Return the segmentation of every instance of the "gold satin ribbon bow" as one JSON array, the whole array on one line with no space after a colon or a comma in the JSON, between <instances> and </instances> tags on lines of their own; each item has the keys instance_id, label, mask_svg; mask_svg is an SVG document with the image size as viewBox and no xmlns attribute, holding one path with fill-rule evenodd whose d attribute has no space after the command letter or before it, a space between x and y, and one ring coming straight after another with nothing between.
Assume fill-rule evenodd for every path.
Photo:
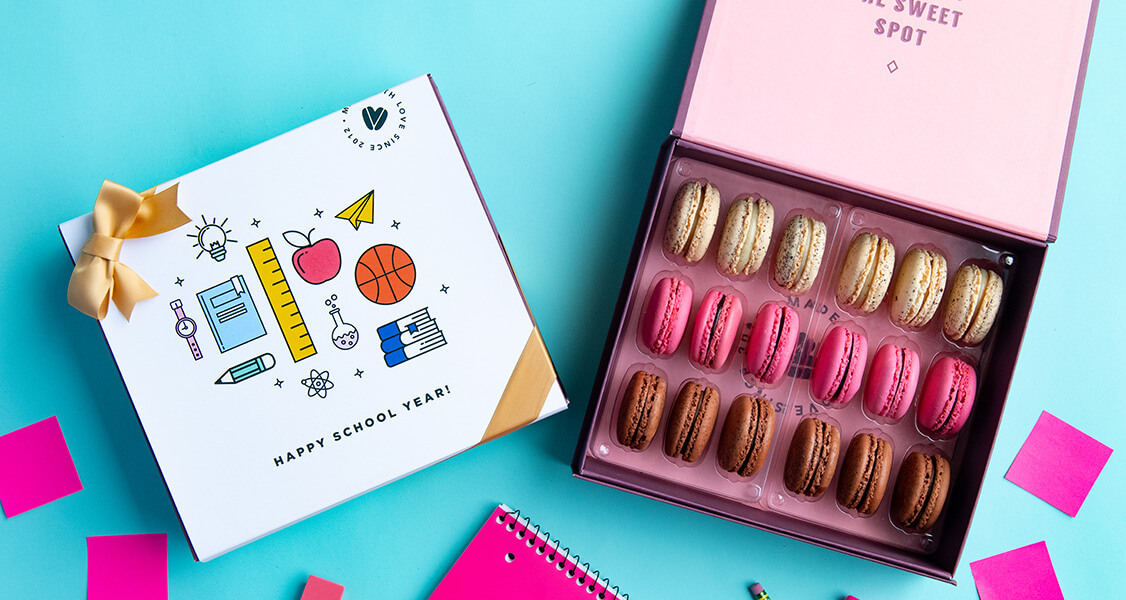
<instances>
[{"instance_id":1,"label":"gold satin ribbon bow","mask_svg":"<svg viewBox=\"0 0 1126 600\"><path fill-rule=\"evenodd\" d=\"M92 216L93 232L83 247L69 282L67 297L70 304L82 312L99 320L106 316L111 299L128 321L135 303L158 295L132 270L117 261L124 240L152 236L184 225L191 220L176 205L176 184L154 195L155 188L139 193L105 179L97 197Z\"/></svg>"}]
</instances>

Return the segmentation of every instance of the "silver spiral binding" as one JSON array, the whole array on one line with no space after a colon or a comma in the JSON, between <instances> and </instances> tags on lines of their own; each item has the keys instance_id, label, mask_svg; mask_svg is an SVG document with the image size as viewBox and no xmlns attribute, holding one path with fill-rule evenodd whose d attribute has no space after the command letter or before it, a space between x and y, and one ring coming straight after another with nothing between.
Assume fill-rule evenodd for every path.
<instances>
[{"instance_id":1,"label":"silver spiral binding","mask_svg":"<svg viewBox=\"0 0 1126 600\"><path fill-rule=\"evenodd\" d=\"M552 539L549 532L541 530L538 525L533 525L527 517L522 517L519 510L505 506L506 514L500 517L497 522L505 526L509 532L515 532L517 538L524 541L529 548L535 548L535 553L539 556L543 556L548 563L553 564L558 571L563 572L569 560L573 566L566 570L565 576L572 579L577 576L576 585L582 585L587 593L599 600L629 600L628 594L622 593L617 586L612 586L607 578L601 577L599 571L592 570L589 563L580 563L580 558L566 547L561 548L558 540Z\"/></svg>"}]
</instances>

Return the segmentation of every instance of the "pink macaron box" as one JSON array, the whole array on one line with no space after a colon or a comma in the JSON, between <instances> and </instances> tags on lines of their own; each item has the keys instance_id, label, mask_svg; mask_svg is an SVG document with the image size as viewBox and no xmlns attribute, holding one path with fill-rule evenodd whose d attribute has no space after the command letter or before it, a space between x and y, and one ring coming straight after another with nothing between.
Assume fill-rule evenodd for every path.
<instances>
[{"instance_id":1,"label":"pink macaron box","mask_svg":"<svg viewBox=\"0 0 1126 600\"><path fill-rule=\"evenodd\" d=\"M576 476L952 583L997 432L1046 250L1057 227L1095 3L1057 4L1030 14L1015 0L966 8L961 28L917 22L912 30L928 30L921 45L873 34L875 19L915 19L877 5L823 2L813 11L795 4L708 1L676 124L659 157L573 463ZM945 456L951 464L950 491L940 519L926 532L905 531L891 521L892 490L900 464L912 449ZM772 443L763 467L748 478L727 472L717 464L719 432L737 395L764 397L775 410ZM996 320L979 343L956 342L943 331L944 305L956 272L968 264L997 273L1004 288ZM816 498L801 497L785 488L782 473L797 423L812 416L834 424L840 432L839 456L828 491ZM891 477L880 507L870 516L837 505L836 488L846 448L856 433L871 433L891 443ZM694 463L669 459L661 451L675 394L689 379L718 388L721 404L715 430L703 456ZM895 247L894 271L886 294L870 313L837 300L837 285L851 241L864 232L885 238ZM717 261L728 211L746 197L767 199L774 210L769 247L758 271L731 275ZM639 369L665 376L669 395L654 444L641 452L615 440L615 424L626 382ZM720 192L713 235L698 261L665 250L666 230L678 192L689 181ZM817 277L787 288L775 262L790 220L824 224L824 243ZM892 312L897 280L903 263L932 265L922 299L937 304L937 255L946 261L943 301L925 325L903 293ZM736 337L709 317L716 294L738 299L742 313ZM720 342L718 364L701 364L692 349L694 337ZM692 291L691 300L654 301L671 277ZM1017 13L1028 16L1021 28L1003 27ZM682 332L679 345L650 342ZM808 265L812 245L796 253ZM677 210L677 227L693 230ZM745 53L747 39L755 40L753 56Z\"/></svg>"}]
</instances>

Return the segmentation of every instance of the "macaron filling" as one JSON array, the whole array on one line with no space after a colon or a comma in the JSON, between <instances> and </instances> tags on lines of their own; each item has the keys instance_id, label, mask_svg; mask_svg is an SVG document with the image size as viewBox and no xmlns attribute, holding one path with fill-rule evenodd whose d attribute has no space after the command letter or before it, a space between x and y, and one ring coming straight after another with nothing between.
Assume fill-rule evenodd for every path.
<instances>
[{"instance_id":1,"label":"macaron filling","mask_svg":"<svg viewBox=\"0 0 1126 600\"><path fill-rule=\"evenodd\" d=\"M845 343L842 359L839 363L838 370L834 378L827 400L831 403L843 403L850 399L844 397L850 388L854 378L859 370L859 367L854 367L854 362L858 362L863 359L859 356L859 334L846 329L840 328L844 331Z\"/></svg>"},{"instance_id":2,"label":"macaron filling","mask_svg":"<svg viewBox=\"0 0 1126 600\"><path fill-rule=\"evenodd\" d=\"M960 414L972 400L972 392L969 388L969 371L971 367L961 360L955 361L953 379L948 400L947 408L949 409L939 427L935 428L936 433L947 434L954 433L961 428L962 419Z\"/></svg>"},{"instance_id":3,"label":"macaron filling","mask_svg":"<svg viewBox=\"0 0 1126 600\"><path fill-rule=\"evenodd\" d=\"M715 368L717 356L720 350L723 330L728 319L732 303L729 295L721 293L714 312L709 315L710 325L708 336L703 348L700 363L709 368Z\"/></svg>"},{"instance_id":4,"label":"macaron filling","mask_svg":"<svg viewBox=\"0 0 1126 600\"><path fill-rule=\"evenodd\" d=\"M861 471L861 476L853 495L845 504L846 508L856 509L865 513L869 503L878 464L878 451L879 447L878 440L868 434L861 434L867 445L864 462Z\"/></svg>"},{"instance_id":5,"label":"macaron filling","mask_svg":"<svg viewBox=\"0 0 1126 600\"><path fill-rule=\"evenodd\" d=\"M918 313L913 320L911 324L917 327L922 327L933 317L941 300L945 287L946 270L945 265L945 259L941 256L930 252L926 252L928 271L927 285L923 300L920 304Z\"/></svg>"},{"instance_id":6,"label":"macaron filling","mask_svg":"<svg viewBox=\"0 0 1126 600\"><path fill-rule=\"evenodd\" d=\"M862 479L860 496L855 502L854 507L864 513L869 506L871 501L870 497L873 491L873 481L876 476L876 472L878 465L878 455L879 445L877 440L870 440L866 462Z\"/></svg>"},{"instance_id":7,"label":"macaron filling","mask_svg":"<svg viewBox=\"0 0 1126 600\"><path fill-rule=\"evenodd\" d=\"M772 338L773 342L771 350L766 362L765 368L761 378L767 381L776 381L780 376L779 370L786 366L782 364L783 358L779 350L783 344L782 342L788 323L788 318L787 311L784 309L777 312Z\"/></svg>"},{"instance_id":8,"label":"macaron filling","mask_svg":"<svg viewBox=\"0 0 1126 600\"><path fill-rule=\"evenodd\" d=\"M760 439L763 418L760 412L760 406L759 402L752 402L751 420L748 438L751 442L745 453L746 454L736 470L740 475L749 476L753 474L749 472L749 468L753 465L753 460L756 448L762 447Z\"/></svg>"},{"instance_id":9,"label":"macaron filling","mask_svg":"<svg viewBox=\"0 0 1126 600\"><path fill-rule=\"evenodd\" d=\"M792 285L796 284L807 272L811 250L813 246L813 237L814 233L812 223L808 217L801 216L801 253L800 258L797 263L798 267L793 277L798 281L793 281Z\"/></svg>"},{"instance_id":10,"label":"macaron filling","mask_svg":"<svg viewBox=\"0 0 1126 600\"><path fill-rule=\"evenodd\" d=\"M869 250L861 286L858 292L850 303L854 303L865 300L869 294L876 275L876 264L879 247L879 241L871 241L869 244Z\"/></svg>"},{"instance_id":11,"label":"macaron filling","mask_svg":"<svg viewBox=\"0 0 1126 600\"><path fill-rule=\"evenodd\" d=\"M990 280L991 279L985 271L979 268L974 267L977 279L976 298L973 305L974 309L971 318L967 320L966 325L958 337L970 337L966 335L971 330L981 328L981 323L984 313L988 312L987 307L990 303L986 301Z\"/></svg>"},{"instance_id":12,"label":"macaron filling","mask_svg":"<svg viewBox=\"0 0 1126 600\"><path fill-rule=\"evenodd\" d=\"M642 388L639 395L639 407L633 414L634 419L631 422L630 433L626 445L632 447L637 447L645 441L645 424L649 421L654 405L652 396L655 390L654 382L649 377L645 377L641 384Z\"/></svg>"},{"instance_id":13,"label":"macaron filling","mask_svg":"<svg viewBox=\"0 0 1126 600\"><path fill-rule=\"evenodd\" d=\"M937 477L938 467L936 457L927 455L924 458L926 465L924 476L924 493L920 494L915 505L911 518L904 524L907 529L921 529L928 519L930 512L931 501L937 481Z\"/></svg>"},{"instance_id":14,"label":"macaron filling","mask_svg":"<svg viewBox=\"0 0 1126 600\"><path fill-rule=\"evenodd\" d=\"M688 426L680 431L680 436L672 450L671 456L676 457L683 456L683 458L688 459L697 442L701 430L700 419L704 411L705 397L707 389L694 383L690 393L693 395L687 400L690 404L689 412L691 416Z\"/></svg>"},{"instance_id":15,"label":"macaron filling","mask_svg":"<svg viewBox=\"0 0 1126 600\"><path fill-rule=\"evenodd\" d=\"M757 235L757 223L759 216L759 207L757 202L747 201L746 213L743 221L739 244L737 248L737 254L738 258L733 270L736 273L744 273L750 263Z\"/></svg>"},{"instance_id":16,"label":"macaron filling","mask_svg":"<svg viewBox=\"0 0 1126 600\"><path fill-rule=\"evenodd\" d=\"M895 369L895 382L890 397L890 402L886 403L882 410L877 413L881 416L887 416L891 414L899 414L899 407L904 402L905 388L909 376L908 369L909 368L907 355L908 349L901 347L895 347L894 355L896 360Z\"/></svg>"},{"instance_id":17,"label":"macaron filling","mask_svg":"<svg viewBox=\"0 0 1126 600\"><path fill-rule=\"evenodd\" d=\"M867 239L867 250L861 277L854 289L845 302L846 305L855 306L862 303L867 299L876 276L879 247L878 238L869 234L860 234L864 238L858 237L856 243L865 243L860 240Z\"/></svg>"},{"instance_id":18,"label":"macaron filling","mask_svg":"<svg viewBox=\"0 0 1126 600\"><path fill-rule=\"evenodd\" d=\"M810 466L810 477L807 484L801 493L805 495L815 495L817 491L823 488L826 477L826 473L829 469L828 461L831 450L828 438L828 424L818 421L816 437L817 441L817 451L813 453L813 462Z\"/></svg>"},{"instance_id":19,"label":"macaron filling","mask_svg":"<svg viewBox=\"0 0 1126 600\"><path fill-rule=\"evenodd\" d=\"M658 335L651 348L657 354L667 354L671 352L671 339L678 314L677 314L683 303L684 291L686 284L674 278L670 278L670 288L662 319L658 331Z\"/></svg>"}]
</instances>

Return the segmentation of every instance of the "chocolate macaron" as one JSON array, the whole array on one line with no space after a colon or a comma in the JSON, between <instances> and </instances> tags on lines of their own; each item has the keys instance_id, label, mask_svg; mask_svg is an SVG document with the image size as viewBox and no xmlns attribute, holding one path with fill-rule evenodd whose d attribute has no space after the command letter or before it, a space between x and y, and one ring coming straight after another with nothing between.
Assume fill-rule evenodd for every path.
<instances>
[{"instance_id":1,"label":"chocolate macaron","mask_svg":"<svg viewBox=\"0 0 1126 600\"><path fill-rule=\"evenodd\" d=\"M837 491L837 501L843 508L856 510L862 514L869 515L874 514L881 504L889 479L892 460L892 447L888 441L870 433L857 433L851 440L842 465Z\"/></svg>"},{"instance_id":2,"label":"chocolate macaron","mask_svg":"<svg viewBox=\"0 0 1126 600\"><path fill-rule=\"evenodd\" d=\"M718 390L711 386L703 385L694 381L689 381L684 384L673 406L666 432L664 451L666 455L674 458L681 457L688 462L695 462L704 453L713 431L719 412L720 398Z\"/></svg>"},{"instance_id":3,"label":"chocolate macaron","mask_svg":"<svg viewBox=\"0 0 1126 600\"><path fill-rule=\"evenodd\" d=\"M635 372L626 387L621 404L617 428L618 440L621 444L636 450L645 450L649 445L656 434L665 402L667 384L661 376L644 371Z\"/></svg>"},{"instance_id":4,"label":"chocolate macaron","mask_svg":"<svg viewBox=\"0 0 1126 600\"><path fill-rule=\"evenodd\" d=\"M891 516L896 524L906 530L923 532L932 528L941 514L947 497L951 477L949 462L942 456L912 451L904 460L899 470L892 499Z\"/></svg>"},{"instance_id":5,"label":"chocolate macaron","mask_svg":"<svg viewBox=\"0 0 1126 600\"><path fill-rule=\"evenodd\" d=\"M784 469L784 482L787 489L796 494L814 497L819 497L827 490L835 472L839 452L840 434L836 426L816 418L807 418L799 423L790 444Z\"/></svg>"},{"instance_id":6,"label":"chocolate macaron","mask_svg":"<svg viewBox=\"0 0 1126 600\"><path fill-rule=\"evenodd\" d=\"M774 427L774 409L766 399L741 394L734 401L728 411L721 434L717 457L719 466L726 471L750 478L764 466L771 445Z\"/></svg>"}]
</instances>

